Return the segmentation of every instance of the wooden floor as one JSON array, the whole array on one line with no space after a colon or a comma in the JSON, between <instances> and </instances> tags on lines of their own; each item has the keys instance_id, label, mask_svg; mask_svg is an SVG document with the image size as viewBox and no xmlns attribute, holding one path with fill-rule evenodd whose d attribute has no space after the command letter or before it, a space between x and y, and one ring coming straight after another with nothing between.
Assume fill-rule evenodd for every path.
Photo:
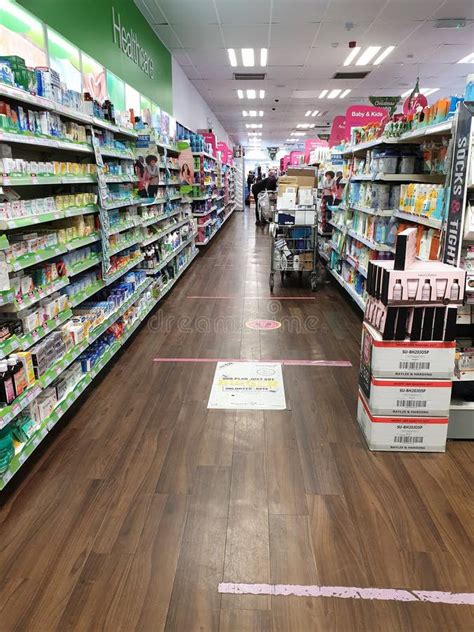
<instances>
[{"instance_id":1,"label":"wooden floor","mask_svg":"<svg viewBox=\"0 0 474 632\"><path fill-rule=\"evenodd\" d=\"M10 484L0 506L0 632L98 631L181 632L392 632L474 631L473 611L467 606L317 598L219 595L218 582L310 584L473 592L473 443L451 442L446 454L428 455L368 452L355 421L359 343L362 319L337 286L328 286L316 294L316 301L268 301L270 241L247 214L237 213L191 267L147 326L143 327L66 425L60 427ZM182 357L351 360L353 368L284 367L288 410L280 412L206 410L215 364L153 363L154 357ZM258 332L244 327L245 320L273 317L284 325L279 330ZM298 286L281 290L277 282L275 295L313 295ZM188 296L231 296L227 299L195 299Z\"/></svg>"}]
</instances>

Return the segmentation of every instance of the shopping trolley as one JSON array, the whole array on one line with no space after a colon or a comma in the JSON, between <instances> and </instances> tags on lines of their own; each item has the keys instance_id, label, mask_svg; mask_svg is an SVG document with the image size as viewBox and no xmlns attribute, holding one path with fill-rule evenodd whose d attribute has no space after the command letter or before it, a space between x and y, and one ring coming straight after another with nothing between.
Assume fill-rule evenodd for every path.
<instances>
[{"instance_id":1,"label":"shopping trolley","mask_svg":"<svg viewBox=\"0 0 474 632\"><path fill-rule=\"evenodd\" d=\"M299 275L300 282L302 282L304 272L309 274L312 291L316 291L318 282L317 267L317 230L314 207L306 207L305 210L290 210L286 211L278 210L273 210L273 222L269 231L272 236L271 247L271 269L269 279L270 292L274 290L274 280L275 272L280 272L281 284L285 285L285 277L295 272Z\"/></svg>"}]
</instances>

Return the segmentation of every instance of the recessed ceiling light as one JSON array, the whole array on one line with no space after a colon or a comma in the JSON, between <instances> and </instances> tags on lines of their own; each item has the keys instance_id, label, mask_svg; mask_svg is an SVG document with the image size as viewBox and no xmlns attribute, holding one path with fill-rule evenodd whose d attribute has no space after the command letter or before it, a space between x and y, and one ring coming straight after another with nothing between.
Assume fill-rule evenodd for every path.
<instances>
[{"instance_id":1,"label":"recessed ceiling light","mask_svg":"<svg viewBox=\"0 0 474 632\"><path fill-rule=\"evenodd\" d=\"M296 125L296 128L303 129L310 129L315 127L315 124L307 123L300 123Z\"/></svg>"},{"instance_id":2,"label":"recessed ceiling light","mask_svg":"<svg viewBox=\"0 0 474 632\"><path fill-rule=\"evenodd\" d=\"M249 99L255 99L256 97L256 91L253 89L248 89L246 92L248 100Z\"/></svg>"},{"instance_id":3,"label":"recessed ceiling light","mask_svg":"<svg viewBox=\"0 0 474 632\"><path fill-rule=\"evenodd\" d=\"M236 49L230 48L226 51L228 52L229 61L231 65L231 66L236 67L237 65L237 60L235 50Z\"/></svg>"},{"instance_id":4,"label":"recessed ceiling light","mask_svg":"<svg viewBox=\"0 0 474 632\"><path fill-rule=\"evenodd\" d=\"M246 124L246 128L249 129L261 129L263 128L263 124L252 123L250 124Z\"/></svg>"},{"instance_id":5,"label":"recessed ceiling light","mask_svg":"<svg viewBox=\"0 0 474 632\"><path fill-rule=\"evenodd\" d=\"M319 114L319 110L314 110L311 115L313 117L317 116Z\"/></svg>"},{"instance_id":6,"label":"recessed ceiling light","mask_svg":"<svg viewBox=\"0 0 474 632\"><path fill-rule=\"evenodd\" d=\"M259 95L260 99L263 99L265 96L265 90L261 89L260 91L259 89Z\"/></svg>"},{"instance_id":7,"label":"recessed ceiling light","mask_svg":"<svg viewBox=\"0 0 474 632\"><path fill-rule=\"evenodd\" d=\"M424 96L428 96L440 90L438 89L440 88L427 88L424 87L420 88L420 93L424 95ZM413 88L404 92L401 96L402 98L407 97L413 92Z\"/></svg>"},{"instance_id":8,"label":"recessed ceiling light","mask_svg":"<svg viewBox=\"0 0 474 632\"><path fill-rule=\"evenodd\" d=\"M262 132L248 132L248 136L250 137L251 136L262 136Z\"/></svg>"},{"instance_id":9,"label":"recessed ceiling light","mask_svg":"<svg viewBox=\"0 0 474 632\"><path fill-rule=\"evenodd\" d=\"M338 97L341 99L345 98L351 91L351 89L347 89L342 92L342 94Z\"/></svg>"},{"instance_id":10,"label":"recessed ceiling light","mask_svg":"<svg viewBox=\"0 0 474 632\"><path fill-rule=\"evenodd\" d=\"M372 65L379 65L395 48L395 46L388 46L375 60Z\"/></svg>"},{"instance_id":11,"label":"recessed ceiling light","mask_svg":"<svg viewBox=\"0 0 474 632\"><path fill-rule=\"evenodd\" d=\"M310 111L309 109L305 114L306 117L310 116L312 113L311 109Z\"/></svg>"},{"instance_id":12,"label":"recessed ceiling light","mask_svg":"<svg viewBox=\"0 0 474 632\"><path fill-rule=\"evenodd\" d=\"M301 136L305 136L306 134L306 132L292 132L291 131L290 136L296 136L300 137Z\"/></svg>"},{"instance_id":13,"label":"recessed ceiling light","mask_svg":"<svg viewBox=\"0 0 474 632\"><path fill-rule=\"evenodd\" d=\"M263 117L264 115L264 111L260 110L258 113L258 115L259 117Z\"/></svg>"},{"instance_id":14,"label":"recessed ceiling light","mask_svg":"<svg viewBox=\"0 0 474 632\"><path fill-rule=\"evenodd\" d=\"M256 117L257 115L257 111L255 110L250 110L249 112L249 116L252 117Z\"/></svg>"},{"instance_id":15,"label":"recessed ceiling light","mask_svg":"<svg viewBox=\"0 0 474 632\"><path fill-rule=\"evenodd\" d=\"M339 89L333 89L328 95L328 99L332 99L337 97L341 92L341 90Z\"/></svg>"},{"instance_id":16,"label":"recessed ceiling light","mask_svg":"<svg viewBox=\"0 0 474 632\"><path fill-rule=\"evenodd\" d=\"M288 143L293 143L297 142L297 139L293 138L287 138L286 141Z\"/></svg>"},{"instance_id":17,"label":"recessed ceiling light","mask_svg":"<svg viewBox=\"0 0 474 632\"><path fill-rule=\"evenodd\" d=\"M244 110L242 112L243 117L247 117L248 115L248 111Z\"/></svg>"},{"instance_id":18,"label":"recessed ceiling light","mask_svg":"<svg viewBox=\"0 0 474 632\"><path fill-rule=\"evenodd\" d=\"M361 47L354 47L349 54L344 62L344 66L346 66L350 65L361 49Z\"/></svg>"},{"instance_id":19,"label":"recessed ceiling light","mask_svg":"<svg viewBox=\"0 0 474 632\"><path fill-rule=\"evenodd\" d=\"M243 94L243 90L239 90L241 89L237 90L238 97L239 99L243 99L244 95Z\"/></svg>"},{"instance_id":20,"label":"recessed ceiling light","mask_svg":"<svg viewBox=\"0 0 474 632\"><path fill-rule=\"evenodd\" d=\"M266 48L262 48L260 51L260 65L261 67L265 67L267 64L268 51Z\"/></svg>"},{"instance_id":21,"label":"recessed ceiling light","mask_svg":"<svg viewBox=\"0 0 474 632\"><path fill-rule=\"evenodd\" d=\"M328 90L324 90L320 93L319 98L324 98L328 92Z\"/></svg>"},{"instance_id":22,"label":"recessed ceiling light","mask_svg":"<svg viewBox=\"0 0 474 632\"><path fill-rule=\"evenodd\" d=\"M457 63L467 64L474 63L474 52L472 52L465 57L458 61Z\"/></svg>"},{"instance_id":23,"label":"recessed ceiling light","mask_svg":"<svg viewBox=\"0 0 474 632\"><path fill-rule=\"evenodd\" d=\"M252 67L255 65L254 50L253 48L242 48L241 51L242 54L243 66L248 67Z\"/></svg>"},{"instance_id":24,"label":"recessed ceiling light","mask_svg":"<svg viewBox=\"0 0 474 632\"><path fill-rule=\"evenodd\" d=\"M362 54L357 60L356 65L362 66L364 65L368 65L375 55L381 50L381 46L369 46Z\"/></svg>"}]
</instances>

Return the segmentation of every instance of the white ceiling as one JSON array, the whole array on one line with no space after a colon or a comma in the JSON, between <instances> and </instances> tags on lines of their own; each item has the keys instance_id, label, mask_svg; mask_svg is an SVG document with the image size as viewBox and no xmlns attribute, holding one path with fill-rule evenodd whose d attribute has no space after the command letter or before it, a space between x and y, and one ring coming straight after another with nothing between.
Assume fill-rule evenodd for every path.
<instances>
[{"instance_id":1,"label":"white ceiling","mask_svg":"<svg viewBox=\"0 0 474 632\"><path fill-rule=\"evenodd\" d=\"M399 95L412 87L419 75L421 86L440 89L430 100L450 94L462 94L467 74L474 71L473 65L455 63L474 50L474 0L134 0L157 35L171 51L189 78L214 112L234 142L246 144L247 136L242 110L251 108L264 109L262 144L281 145L298 123L311 121L324 126L353 103L366 103L369 95ZM265 81L234 81L232 72L261 70L230 66L226 49L232 47L238 49L245 47L268 47L268 63ZM356 40L358 46L376 45L397 47L380 66L343 67L350 40ZM303 91L317 91L335 87L352 89L349 98L332 100L307 97ZM362 80L332 80L335 71L371 69L370 75ZM238 100L237 88L265 88L265 99L256 101ZM458 29L434 28L434 21L442 18L466 18L466 27ZM306 119L304 113L311 108L327 112L326 116Z\"/></svg>"}]
</instances>

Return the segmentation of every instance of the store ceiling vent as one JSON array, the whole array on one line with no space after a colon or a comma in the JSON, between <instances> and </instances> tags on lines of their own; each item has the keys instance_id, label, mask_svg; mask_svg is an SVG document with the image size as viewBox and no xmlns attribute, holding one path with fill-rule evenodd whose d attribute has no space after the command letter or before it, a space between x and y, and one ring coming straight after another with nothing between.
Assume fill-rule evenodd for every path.
<instances>
[{"instance_id":1,"label":"store ceiling vent","mask_svg":"<svg viewBox=\"0 0 474 632\"><path fill-rule=\"evenodd\" d=\"M455 29L464 28L466 25L466 20L463 18L457 18L452 19L448 18L440 19L434 21L434 28L443 29Z\"/></svg>"},{"instance_id":2,"label":"store ceiling vent","mask_svg":"<svg viewBox=\"0 0 474 632\"><path fill-rule=\"evenodd\" d=\"M351 72L338 72L333 75L333 79L341 79L345 80L356 79L363 79L368 75L370 74L370 71L353 71Z\"/></svg>"},{"instance_id":3,"label":"store ceiling vent","mask_svg":"<svg viewBox=\"0 0 474 632\"><path fill-rule=\"evenodd\" d=\"M256 72L258 73L234 73L234 79L237 80L264 80L266 76L266 73L260 73Z\"/></svg>"}]
</instances>

